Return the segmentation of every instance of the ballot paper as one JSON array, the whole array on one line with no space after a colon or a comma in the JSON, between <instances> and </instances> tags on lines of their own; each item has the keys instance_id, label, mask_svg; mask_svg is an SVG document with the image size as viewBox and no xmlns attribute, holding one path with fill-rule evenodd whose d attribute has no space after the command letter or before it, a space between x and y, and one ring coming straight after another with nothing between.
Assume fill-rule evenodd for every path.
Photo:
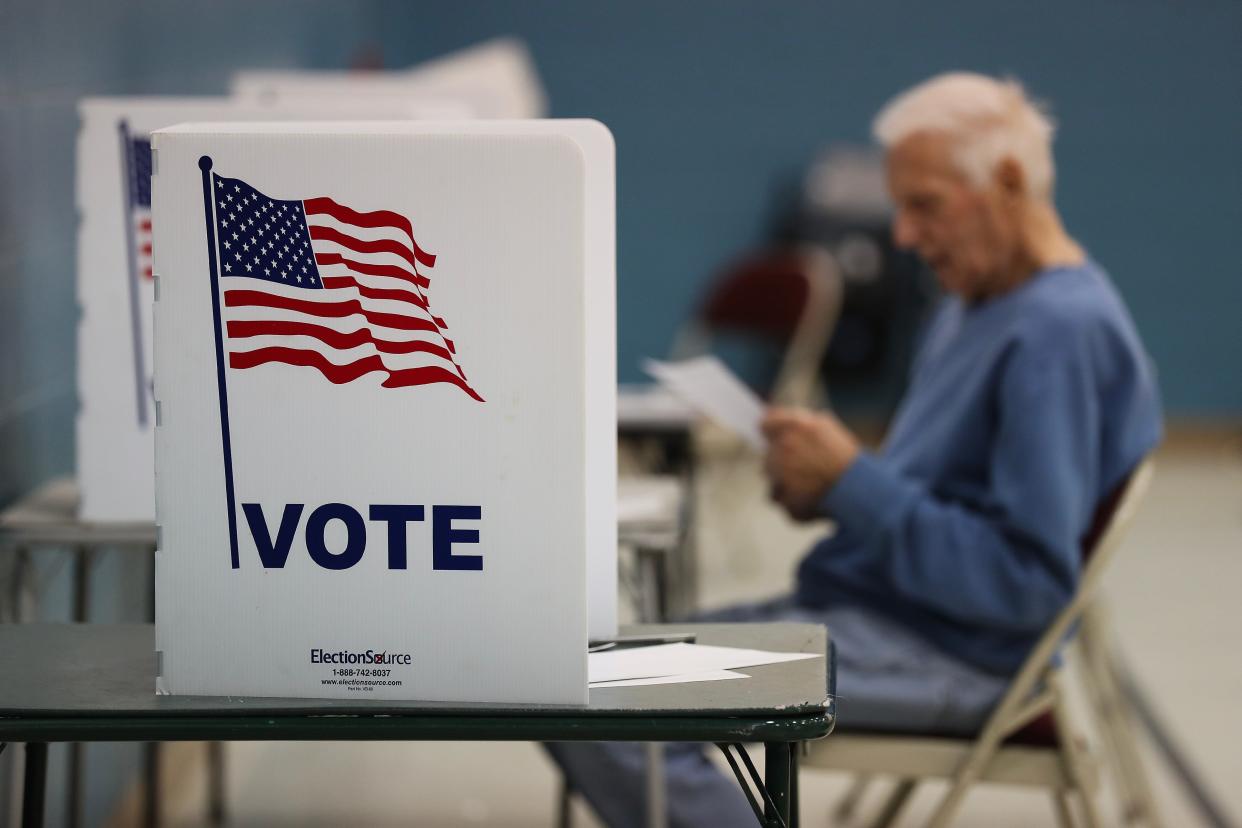
<instances>
[{"instance_id":1,"label":"ballot paper","mask_svg":"<svg viewBox=\"0 0 1242 828\"><path fill-rule=\"evenodd\" d=\"M644 370L660 383L704 415L736 433L757 450L762 450L766 444L760 429L764 406L761 400L716 357L709 355L674 363L649 359L644 362Z\"/></svg>"},{"instance_id":2,"label":"ballot paper","mask_svg":"<svg viewBox=\"0 0 1242 828\"><path fill-rule=\"evenodd\" d=\"M621 687L641 686L725 680L743 678L750 678L747 674L730 670L714 670L697 673L634 679L626 679L610 681L594 682L588 686L592 689L603 689Z\"/></svg>"},{"instance_id":3,"label":"ballot paper","mask_svg":"<svg viewBox=\"0 0 1242 828\"><path fill-rule=\"evenodd\" d=\"M677 676L721 670L732 670L775 663L821 657L815 654L801 653L787 653L683 643L609 650L588 654L588 680L591 685L602 682Z\"/></svg>"},{"instance_id":4,"label":"ballot paper","mask_svg":"<svg viewBox=\"0 0 1242 828\"><path fill-rule=\"evenodd\" d=\"M697 412L680 397L658 383L619 384L617 399L617 416L619 428L660 428L675 429L689 427L697 418Z\"/></svg>"}]
</instances>

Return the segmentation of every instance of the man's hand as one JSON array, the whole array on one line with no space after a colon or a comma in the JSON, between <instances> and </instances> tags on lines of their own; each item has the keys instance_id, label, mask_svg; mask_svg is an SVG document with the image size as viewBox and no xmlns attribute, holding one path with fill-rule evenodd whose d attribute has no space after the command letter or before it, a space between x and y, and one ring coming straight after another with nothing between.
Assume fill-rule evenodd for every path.
<instances>
[{"instance_id":1,"label":"man's hand","mask_svg":"<svg viewBox=\"0 0 1242 828\"><path fill-rule=\"evenodd\" d=\"M772 488L772 498L784 507L794 520L807 521L819 516L819 503L825 493L841 476L861 451L860 444L853 434L831 413L815 413L802 409L770 408L763 421L762 429L769 442L765 466Z\"/></svg>"}]
</instances>

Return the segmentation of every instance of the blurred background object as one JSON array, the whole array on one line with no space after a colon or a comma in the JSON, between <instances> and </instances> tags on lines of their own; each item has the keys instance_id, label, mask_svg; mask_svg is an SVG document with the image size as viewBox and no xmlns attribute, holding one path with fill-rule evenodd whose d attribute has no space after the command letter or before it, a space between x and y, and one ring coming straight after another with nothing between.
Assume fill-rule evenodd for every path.
<instances>
[{"instance_id":1,"label":"blurred background object","mask_svg":"<svg viewBox=\"0 0 1242 828\"><path fill-rule=\"evenodd\" d=\"M236 73L230 83L230 92L238 98L266 102L303 103L331 98L350 99L385 98L402 95L429 102L425 117L429 117L434 102L447 108L442 118L463 117L452 109L464 108L466 117L505 118L537 118L546 114L547 101L529 51L520 39L501 37L439 57L408 70L380 72L381 66L366 66L363 71L243 70ZM382 51L365 51L369 62L379 62Z\"/></svg>"},{"instance_id":2,"label":"blurred background object","mask_svg":"<svg viewBox=\"0 0 1242 828\"><path fill-rule=\"evenodd\" d=\"M1134 549L1110 583L1118 629L1134 668L1215 792L1239 812L1236 698L1242 669L1231 655L1242 626L1233 595L1242 544L1242 324L1242 289L1231 241L1242 220L1242 166L1236 159L1242 113L1230 93L1242 73L1242 6L1234 2L1017 5L968 0L926 6L887 0L864 3L636 2L600 5L537 0L452 6L379 0L238 2L5 0L0 18L0 507L75 467L76 345L74 153L80 98L105 95L246 95L311 99L386 87L423 98L427 116L594 116L611 127L618 145L618 371L622 383L640 382L642 358L669 354L686 325L740 266L810 245L831 258L841 305L821 355L817 382L852 422L878 434L901 390L920 319L934 296L928 273L889 243L883 181L868 135L871 118L888 96L938 71L963 68L1018 77L1057 118L1058 202L1070 230L1113 276L1157 364L1172 429L1147 508L1136 523ZM783 586L809 535L764 507L762 478L752 457L704 457L695 494L703 601L716 604ZM229 779L257 822L298 819L334 805L327 796L298 800L317 768L304 757L288 782L252 776L289 758L241 750ZM99 824L132 799L135 746L101 745L88 752L87 824ZM100 621L143 617L145 592L120 559L97 559L91 614ZM546 817L471 796L430 816L439 823L543 824ZM42 618L63 618L73 603L67 565L47 560L32 578ZM773 386L789 339L758 347L717 343L759 386ZM339 761L371 769L444 764L392 746L370 752L337 751ZM1046 824L1044 803L1025 811L1002 798L984 800L975 823ZM496 788L497 803L526 802L523 784L552 784L531 756L535 770ZM1194 815L1163 776L1156 785L1174 825ZM408 806L390 785L371 804L398 822ZM14 592L12 562L0 556L0 610ZM53 755L51 785L64 784L64 759ZM52 825L68 818L52 796ZM13 799L0 788L0 823ZM476 755L462 750L460 766L472 771Z\"/></svg>"},{"instance_id":3,"label":"blurred background object","mask_svg":"<svg viewBox=\"0 0 1242 828\"><path fill-rule=\"evenodd\" d=\"M801 189L789 202L773 233L781 240L818 244L830 252L836 262L842 284L842 310L820 369L825 383L831 378L833 405L847 411L858 408L887 411L895 404L904 386L905 375L922 319L934 295L934 281L913 255L895 248L889 234L889 207L881 152L869 147L838 145L821 150L804 174Z\"/></svg>"},{"instance_id":4,"label":"blurred background object","mask_svg":"<svg viewBox=\"0 0 1242 828\"><path fill-rule=\"evenodd\" d=\"M151 177L152 161L150 131L182 121L354 120L424 118L446 111L459 118L470 110L465 105L395 94L390 96L338 97L265 102L208 96L136 96L81 99L76 158L75 205L78 213L76 287L79 315L77 329L77 402L75 469L81 503L76 517L84 521L154 521L154 432L157 410L154 394L153 302L157 292L152 266Z\"/></svg>"}]
</instances>

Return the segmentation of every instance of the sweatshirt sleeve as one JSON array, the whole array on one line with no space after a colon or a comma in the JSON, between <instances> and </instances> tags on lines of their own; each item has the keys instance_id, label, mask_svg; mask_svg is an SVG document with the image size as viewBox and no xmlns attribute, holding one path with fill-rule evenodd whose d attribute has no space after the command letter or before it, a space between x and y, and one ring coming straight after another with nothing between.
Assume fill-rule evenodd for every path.
<instances>
[{"instance_id":1,"label":"sweatshirt sleeve","mask_svg":"<svg viewBox=\"0 0 1242 828\"><path fill-rule=\"evenodd\" d=\"M891 470L874 456L860 455L824 498L824 509L873 551L899 597L965 623L1021 632L1042 630L1068 601L1077 582L1081 536L1094 509L1098 473L1100 415L1090 379L1091 366L1070 337L1059 342L1045 340L1039 348L1018 349L1002 372L997 390L998 421L990 459L990 497L979 505L953 500Z\"/></svg>"}]
</instances>

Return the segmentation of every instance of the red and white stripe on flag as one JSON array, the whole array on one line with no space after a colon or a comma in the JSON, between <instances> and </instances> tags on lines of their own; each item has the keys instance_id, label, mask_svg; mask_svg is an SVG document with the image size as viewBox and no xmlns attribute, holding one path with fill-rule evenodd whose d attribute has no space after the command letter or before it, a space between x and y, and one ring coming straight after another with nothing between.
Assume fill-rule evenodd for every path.
<instances>
[{"instance_id":1,"label":"red and white stripe on flag","mask_svg":"<svg viewBox=\"0 0 1242 828\"><path fill-rule=\"evenodd\" d=\"M144 280L151 280L153 276L152 237L152 229L151 214L148 208L139 207L134 209L132 217L134 224L134 237L136 249L135 259L137 270L137 275Z\"/></svg>"},{"instance_id":2,"label":"red and white stripe on flag","mask_svg":"<svg viewBox=\"0 0 1242 828\"><path fill-rule=\"evenodd\" d=\"M427 273L436 259L417 245L408 219L389 211L359 213L322 197L301 202L318 278L286 280L225 278L225 326L230 343L229 365L237 369L275 362L315 368L333 383L346 383L376 371L387 373L385 388L450 382L481 402L456 359L456 348L443 319L432 312L427 294L431 284ZM278 244L307 242L288 233ZM266 266L270 253L261 246L259 260Z\"/></svg>"}]
</instances>

